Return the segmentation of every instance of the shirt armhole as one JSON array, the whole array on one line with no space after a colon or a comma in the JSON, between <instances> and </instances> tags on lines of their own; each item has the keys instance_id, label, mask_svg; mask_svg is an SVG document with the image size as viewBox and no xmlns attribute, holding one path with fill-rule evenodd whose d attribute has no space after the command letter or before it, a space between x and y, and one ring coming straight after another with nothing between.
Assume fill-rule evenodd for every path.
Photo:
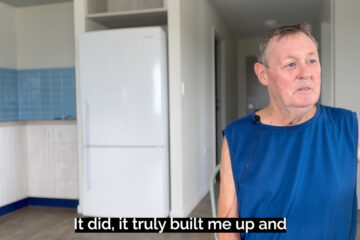
<instances>
[{"instance_id":1,"label":"shirt armhole","mask_svg":"<svg viewBox=\"0 0 360 240\"><path fill-rule=\"evenodd\" d=\"M354 142L356 144L354 144L356 154L356 158L358 161L359 151L359 146L360 148L359 143L359 120L357 116L356 112L353 112L353 116L354 132L355 137Z\"/></svg>"}]
</instances>

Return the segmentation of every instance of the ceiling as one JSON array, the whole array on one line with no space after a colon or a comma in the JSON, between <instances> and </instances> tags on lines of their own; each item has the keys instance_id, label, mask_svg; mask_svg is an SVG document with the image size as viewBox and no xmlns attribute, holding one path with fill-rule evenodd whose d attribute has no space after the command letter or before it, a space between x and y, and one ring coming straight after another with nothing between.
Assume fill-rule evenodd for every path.
<instances>
[{"instance_id":1,"label":"ceiling","mask_svg":"<svg viewBox=\"0 0 360 240\"><path fill-rule=\"evenodd\" d=\"M265 26L264 22L268 20L274 20L279 24L294 24L305 21L311 23L316 16L322 0L246 0L212 0L214 4L220 13L226 20L232 30L236 33L238 37L256 37L264 35L268 31L270 27ZM23 7L35 5L73 1L71 0L0 0L0 2L8 4L14 7Z\"/></svg>"},{"instance_id":2,"label":"ceiling","mask_svg":"<svg viewBox=\"0 0 360 240\"><path fill-rule=\"evenodd\" d=\"M1 2L5 3L14 7L24 7L36 5L49 4L53 3L68 2L73 0L0 0L0 2Z\"/></svg>"},{"instance_id":3,"label":"ceiling","mask_svg":"<svg viewBox=\"0 0 360 240\"><path fill-rule=\"evenodd\" d=\"M212 0L217 9L227 22L232 30L236 33L238 37L256 37L264 35L270 28L265 26L264 22L268 20L274 20L279 24L294 24L305 21L311 23L315 18L320 6L322 0L243 0Z\"/></svg>"}]
</instances>

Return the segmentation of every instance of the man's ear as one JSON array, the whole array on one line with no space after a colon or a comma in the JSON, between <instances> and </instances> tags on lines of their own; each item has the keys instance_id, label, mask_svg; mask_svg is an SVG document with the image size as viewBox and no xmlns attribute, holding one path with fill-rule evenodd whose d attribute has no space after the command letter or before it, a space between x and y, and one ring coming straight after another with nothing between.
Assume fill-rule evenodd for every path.
<instances>
[{"instance_id":1,"label":"man's ear","mask_svg":"<svg viewBox=\"0 0 360 240\"><path fill-rule=\"evenodd\" d=\"M254 68L255 74L256 74L259 81L262 85L267 86L268 86L268 81L267 76L265 70L266 72L266 67L262 64L257 62L256 64L255 62Z\"/></svg>"}]
</instances>

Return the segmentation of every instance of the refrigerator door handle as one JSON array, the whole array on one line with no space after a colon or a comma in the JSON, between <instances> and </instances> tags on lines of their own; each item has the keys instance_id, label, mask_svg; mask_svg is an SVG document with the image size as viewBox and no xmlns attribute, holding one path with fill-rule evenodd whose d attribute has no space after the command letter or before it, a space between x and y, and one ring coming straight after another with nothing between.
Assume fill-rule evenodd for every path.
<instances>
[{"instance_id":1,"label":"refrigerator door handle","mask_svg":"<svg viewBox=\"0 0 360 240\"><path fill-rule=\"evenodd\" d=\"M89 130L89 105L87 101L85 101L85 127L84 125L85 129L85 137L84 135L85 146L88 147L89 143L89 133L90 135Z\"/></svg>"},{"instance_id":2,"label":"refrigerator door handle","mask_svg":"<svg viewBox=\"0 0 360 240\"><path fill-rule=\"evenodd\" d=\"M87 191L89 191L91 186L91 168L90 163L89 144L89 105L87 101L85 101L85 134L84 138L85 142L85 164L86 182L86 187Z\"/></svg>"}]
</instances>

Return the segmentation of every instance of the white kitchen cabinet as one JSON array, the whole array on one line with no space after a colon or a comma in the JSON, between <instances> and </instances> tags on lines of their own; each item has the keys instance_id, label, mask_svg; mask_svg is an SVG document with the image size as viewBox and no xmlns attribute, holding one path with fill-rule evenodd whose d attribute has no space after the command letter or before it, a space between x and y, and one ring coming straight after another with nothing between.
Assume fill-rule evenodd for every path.
<instances>
[{"instance_id":1,"label":"white kitchen cabinet","mask_svg":"<svg viewBox=\"0 0 360 240\"><path fill-rule=\"evenodd\" d=\"M77 143L76 145L77 135L76 126L75 122L69 123L63 121L56 124L40 122L33 123L26 126L27 132L27 142L28 188L28 193L30 197L61 198L78 199L78 176Z\"/></svg>"},{"instance_id":2,"label":"white kitchen cabinet","mask_svg":"<svg viewBox=\"0 0 360 240\"><path fill-rule=\"evenodd\" d=\"M140 26L163 25L167 23L167 0L87 0L87 7L86 18L88 21L88 26L92 22L99 24L105 28L110 28L131 27ZM87 26L87 30L91 30L91 27Z\"/></svg>"}]
</instances>

